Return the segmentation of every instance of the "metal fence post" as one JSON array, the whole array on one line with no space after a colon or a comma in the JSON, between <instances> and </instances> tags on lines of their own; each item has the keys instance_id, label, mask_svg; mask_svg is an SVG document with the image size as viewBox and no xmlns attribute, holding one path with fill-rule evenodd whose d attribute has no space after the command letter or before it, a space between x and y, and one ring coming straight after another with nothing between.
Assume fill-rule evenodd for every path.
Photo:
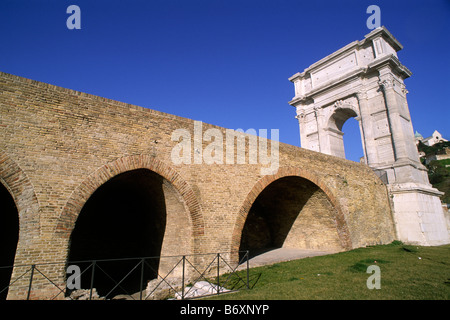
<instances>
[{"instance_id":1,"label":"metal fence post","mask_svg":"<svg viewBox=\"0 0 450 320\"><path fill-rule=\"evenodd\" d=\"M27 300L29 300L31 292L33 278L35 266L35 265L34 263L31 267L31 271L29 284L27 296Z\"/></svg>"},{"instance_id":2,"label":"metal fence post","mask_svg":"<svg viewBox=\"0 0 450 320\"><path fill-rule=\"evenodd\" d=\"M247 262L246 260L247 270L247 289L250 289L249 282L249 250L247 250L246 252L246 256Z\"/></svg>"},{"instance_id":3,"label":"metal fence post","mask_svg":"<svg viewBox=\"0 0 450 320\"><path fill-rule=\"evenodd\" d=\"M140 300L142 300L143 283L144 273L144 263L145 261L143 257L141 260L141 270L140 287Z\"/></svg>"},{"instance_id":4,"label":"metal fence post","mask_svg":"<svg viewBox=\"0 0 450 320\"><path fill-rule=\"evenodd\" d=\"M94 279L95 269L96 262L95 259L92 263L91 281L90 286L90 295L89 300L92 300L92 296L93 288Z\"/></svg>"},{"instance_id":5,"label":"metal fence post","mask_svg":"<svg viewBox=\"0 0 450 320\"><path fill-rule=\"evenodd\" d=\"M181 292L182 296L182 300L184 300L185 282L185 255L183 255L182 260L182 294Z\"/></svg>"},{"instance_id":6,"label":"metal fence post","mask_svg":"<svg viewBox=\"0 0 450 320\"><path fill-rule=\"evenodd\" d=\"M217 256L217 285L216 289L218 295L219 294L220 280L220 253L218 253Z\"/></svg>"}]
</instances>

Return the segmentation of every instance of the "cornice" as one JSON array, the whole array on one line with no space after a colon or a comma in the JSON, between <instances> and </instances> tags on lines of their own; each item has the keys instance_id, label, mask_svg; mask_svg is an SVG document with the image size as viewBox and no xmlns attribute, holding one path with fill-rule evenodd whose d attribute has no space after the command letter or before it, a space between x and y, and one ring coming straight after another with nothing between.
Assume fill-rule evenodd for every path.
<instances>
[{"instance_id":1,"label":"cornice","mask_svg":"<svg viewBox=\"0 0 450 320\"><path fill-rule=\"evenodd\" d=\"M326 90L331 86L336 86L341 84L347 81L350 81L356 78L361 78L366 74L375 70L377 70L385 66L389 66L393 71L402 76L403 79L410 77L412 73L408 68L401 64L397 57L393 54L389 54L381 56L367 65L362 67L355 68L341 76L330 80L322 84L317 87L312 89L308 92L301 96L297 96L292 99L289 103L290 105L295 106L302 102L310 99Z\"/></svg>"}]
</instances>

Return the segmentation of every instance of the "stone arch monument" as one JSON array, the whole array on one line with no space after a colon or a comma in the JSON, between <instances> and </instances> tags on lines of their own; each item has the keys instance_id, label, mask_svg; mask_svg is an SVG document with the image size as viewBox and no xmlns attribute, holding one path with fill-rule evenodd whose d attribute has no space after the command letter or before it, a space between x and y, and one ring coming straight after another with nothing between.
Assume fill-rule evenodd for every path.
<instances>
[{"instance_id":1,"label":"stone arch monument","mask_svg":"<svg viewBox=\"0 0 450 320\"><path fill-rule=\"evenodd\" d=\"M397 52L403 47L386 28L380 27L366 35L362 41L355 41L306 68L302 73L297 73L288 79L295 85L295 96L290 104L296 108L297 118L299 122L301 143L304 148L339 157L345 158L342 127L349 118L353 117L358 121L364 153L364 163L371 167L388 187L392 203L398 238L402 241L424 245L435 245L449 242L449 237L440 201L441 192L433 188L429 182L425 167L420 163L419 156L415 143L412 123L406 97L407 91L403 81L413 73L398 60Z\"/></svg>"}]
</instances>

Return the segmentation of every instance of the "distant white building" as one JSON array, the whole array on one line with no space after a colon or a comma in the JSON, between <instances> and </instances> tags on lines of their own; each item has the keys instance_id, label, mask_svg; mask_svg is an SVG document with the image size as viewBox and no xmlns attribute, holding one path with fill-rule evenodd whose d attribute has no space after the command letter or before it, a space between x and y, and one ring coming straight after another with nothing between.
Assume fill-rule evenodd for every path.
<instances>
[{"instance_id":1,"label":"distant white building","mask_svg":"<svg viewBox=\"0 0 450 320\"><path fill-rule=\"evenodd\" d=\"M418 142L420 141L426 145L428 146L432 146L437 143L441 142L445 142L449 141L445 139L441 136L443 135L436 130L435 130L431 136L427 138L423 138L423 137L420 133L416 131L415 136L416 144L420 143Z\"/></svg>"},{"instance_id":2,"label":"distant white building","mask_svg":"<svg viewBox=\"0 0 450 320\"><path fill-rule=\"evenodd\" d=\"M440 133L436 130L435 130L432 136L429 137L424 139L422 135L416 131L415 135L416 145L418 145L420 141L426 145L428 146L432 146L440 142L446 142L449 140L444 139ZM449 159L450 157L450 150L449 148L445 148L443 154L430 154L426 156L424 152L419 152L420 156L421 157L425 157L425 164L427 164L434 160L440 160Z\"/></svg>"}]
</instances>

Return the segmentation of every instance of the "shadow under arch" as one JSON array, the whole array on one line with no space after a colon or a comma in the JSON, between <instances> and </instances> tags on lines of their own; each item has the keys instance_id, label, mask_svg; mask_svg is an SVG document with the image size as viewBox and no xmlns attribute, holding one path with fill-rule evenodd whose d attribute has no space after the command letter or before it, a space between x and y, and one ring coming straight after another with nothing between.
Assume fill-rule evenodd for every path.
<instances>
[{"instance_id":1,"label":"shadow under arch","mask_svg":"<svg viewBox=\"0 0 450 320\"><path fill-rule=\"evenodd\" d=\"M0 300L5 300L9 291L8 287L10 282L13 269L11 268L4 268L6 267L14 265L15 256L18 243L19 233L19 218L14 199L7 188L0 182L0 201L1 205L0 214Z\"/></svg>"},{"instance_id":2,"label":"shadow under arch","mask_svg":"<svg viewBox=\"0 0 450 320\"><path fill-rule=\"evenodd\" d=\"M265 176L255 183L255 184L248 194L237 215L231 242L231 251L236 252L240 250L242 237L245 224L248 218L251 209L260 194L273 183L284 178L295 177L303 179L314 185L325 194L326 197L333 207L336 213L335 217L337 233L341 247L346 250L351 249L352 247L349 230L347 225L342 207L332 191L328 187L318 175L310 171L295 167L281 167L276 174Z\"/></svg>"},{"instance_id":3,"label":"shadow under arch","mask_svg":"<svg viewBox=\"0 0 450 320\"><path fill-rule=\"evenodd\" d=\"M172 168L163 162L151 156L143 155L136 155L123 157L102 166L81 183L73 192L63 209L56 227L55 234L59 237L68 239L74 227L79 214L85 203L94 192L107 181L120 174L129 171L140 169L147 169L154 172L162 177L172 184L180 194L184 200L189 211L192 227L192 234L195 241L198 237L204 235L204 222L199 201L193 190L187 182Z\"/></svg>"},{"instance_id":4,"label":"shadow under arch","mask_svg":"<svg viewBox=\"0 0 450 320\"><path fill-rule=\"evenodd\" d=\"M176 271L169 271L173 268L171 256L196 253L205 229L200 205L194 192L187 182L171 167L154 157L143 155L137 155L120 158L99 168L80 184L72 194L61 213L54 235L63 248L58 255L68 263L84 260L148 257L152 257L146 270L146 279L150 280L160 273L164 276L169 272L173 276L177 276ZM108 267L112 273L118 274L127 268L126 264L131 262L122 261ZM105 285L99 284L97 289L103 294L107 291ZM137 282L133 282L132 286L135 291ZM106 244L99 244L99 242L109 242ZM105 228L110 231L101 230ZM83 276L82 282L86 280Z\"/></svg>"}]
</instances>

